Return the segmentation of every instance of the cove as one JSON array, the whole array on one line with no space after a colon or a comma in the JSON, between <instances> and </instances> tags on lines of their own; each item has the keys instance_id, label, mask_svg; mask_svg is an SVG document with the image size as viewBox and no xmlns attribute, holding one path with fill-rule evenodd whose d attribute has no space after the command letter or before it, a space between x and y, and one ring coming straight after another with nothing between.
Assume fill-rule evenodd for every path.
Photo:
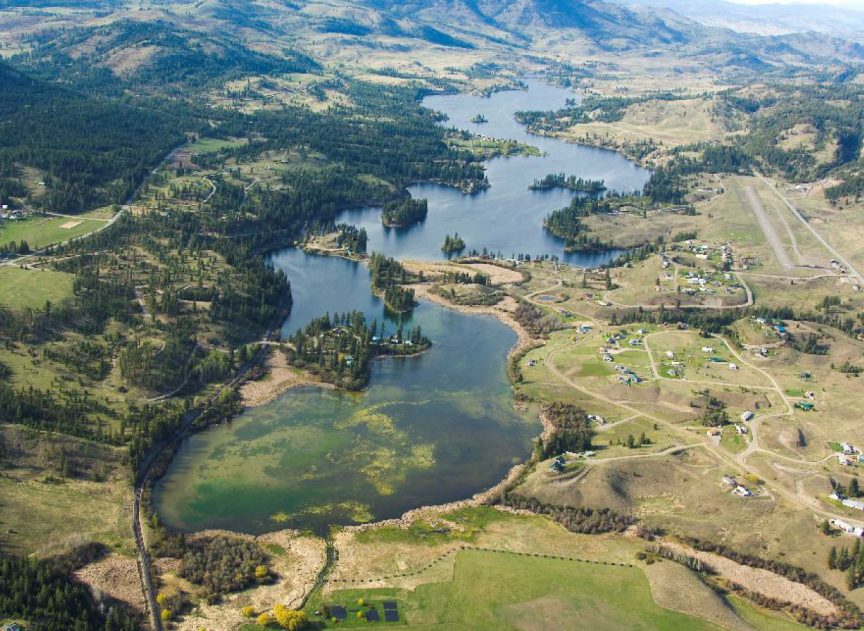
<instances>
[{"instance_id":1,"label":"cove","mask_svg":"<svg viewBox=\"0 0 864 631\"><path fill-rule=\"evenodd\" d=\"M293 389L264 407L251 409L232 422L188 437L154 491L155 508L165 524L184 531L218 528L257 533L289 527L325 534L330 527L398 517L411 508L463 499L500 481L509 469L530 455L531 439L540 432L539 421L516 413L506 372L506 355L517 339L512 330L491 317L470 316L424 302L400 323L421 328L434 344L423 356L376 361L368 390L361 393L343 393L315 388ZM541 222L548 212L569 202L568 191L529 192L532 180L557 171L605 181L611 189L630 190L642 187L649 174L616 154L529 135L512 119L515 110L560 108L574 93L532 81L527 92L501 92L489 98L460 95L428 97L423 104L449 114L449 125L536 145L546 152L545 157L492 159L487 165L491 189L472 197L436 184L413 186L412 195L429 198L429 216L423 224L400 232L381 227L378 208L347 212L339 220L366 226L370 239L369 248L402 258L438 259L445 233L459 231L471 249L487 247L508 257L513 253L556 254L576 265L593 266L607 261L614 253L564 256L561 242L544 233ZM271 255L272 264L284 270L292 285L294 304L282 332L288 335L325 312L364 311L368 321L385 319L390 333L400 325L385 314L382 301L370 293L367 268L354 262L290 249ZM469 122L479 112L490 121L482 126Z\"/></svg>"},{"instance_id":2,"label":"cove","mask_svg":"<svg viewBox=\"0 0 864 631\"><path fill-rule=\"evenodd\" d=\"M604 180L609 191L629 192L642 189L651 172L639 167L617 153L530 134L513 118L516 111L560 109L568 99L580 99L577 93L536 80L528 80L528 90L496 92L489 97L463 94L429 96L424 99L423 106L448 114L445 125L496 138L515 140L541 149L545 155L541 157L516 156L495 158L486 162L486 172L491 188L474 195L466 195L453 188L435 184L419 184L408 188L413 198L428 198L429 212L425 222L406 228L387 228L380 222L380 208L368 208L343 212L337 221L364 227L369 235L368 251L379 251L400 259L428 260L444 258L440 249L446 235L459 231L469 250L486 248L505 257L520 253L557 255L564 261L578 266L595 267L615 258L621 251L587 254L564 254L562 241L548 234L543 228L543 220L551 211L568 205L574 193L561 189L530 191L528 187L536 179L541 179L548 174L562 172L587 179ZM470 122L478 113L489 121L481 124Z\"/></svg>"}]
</instances>

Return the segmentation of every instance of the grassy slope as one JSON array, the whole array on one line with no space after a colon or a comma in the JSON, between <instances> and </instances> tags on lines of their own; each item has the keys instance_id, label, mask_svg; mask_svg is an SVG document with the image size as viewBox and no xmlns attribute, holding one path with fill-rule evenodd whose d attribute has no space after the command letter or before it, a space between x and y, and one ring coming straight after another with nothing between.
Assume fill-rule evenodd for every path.
<instances>
[{"instance_id":1,"label":"grassy slope","mask_svg":"<svg viewBox=\"0 0 864 631\"><path fill-rule=\"evenodd\" d=\"M529 558L506 554L464 550L457 555L453 581L423 585L412 592L400 592L396 595L405 601L409 629L473 629L542 628L567 628L578 620L581 627L596 629L717 629L713 625L682 614L662 609L652 600L647 580L638 568L599 566L573 561ZM339 600L355 600L360 597L374 598L394 593L390 590L352 591L338 593Z\"/></svg>"},{"instance_id":2,"label":"grassy slope","mask_svg":"<svg viewBox=\"0 0 864 631\"><path fill-rule=\"evenodd\" d=\"M26 308L43 308L47 299L55 304L72 296L73 275L61 272L26 270L15 267L0 268L0 303L16 310Z\"/></svg>"}]
</instances>

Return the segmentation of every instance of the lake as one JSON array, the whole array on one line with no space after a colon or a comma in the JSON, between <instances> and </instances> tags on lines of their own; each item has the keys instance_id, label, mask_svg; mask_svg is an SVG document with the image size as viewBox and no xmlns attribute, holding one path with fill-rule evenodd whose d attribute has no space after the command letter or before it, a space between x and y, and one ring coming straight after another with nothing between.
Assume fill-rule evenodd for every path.
<instances>
[{"instance_id":1,"label":"lake","mask_svg":"<svg viewBox=\"0 0 864 631\"><path fill-rule=\"evenodd\" d=\"M531 191L528 187L536 179L541 179L548 174L562 172L587 179L604 180L609 191L629 192L642 189L651 174L615 152L564 142L560 140L530 135L514 118L515 112L522 110L552 110L562 108L568 98L579 98L576 93L531 79L528 90L498 92L489 97L460 94L428 97L422 102L426 107L447 113L449 120L442 124L492 137L514 140L537 147L546 154L542 157L499 157L486 162L490 188L469 197L454 188L435 184L419 184L409 188L412 197L428 199L429 212L425 222L406 228L387 228L380 222L380 208L368 208L344 212L337 221L364 227L369 235L368 251L379 251L401 259L429 260L444 258L440 248L447 234L459 233L469 249L488 249L505 257L515 254L553 254L574 265L591 267L606 263L621 252L565 254L563 241L548 234L543 228L543 220L551 211L568 205L574 194L566 190ZM480 124L470 122L476 114L483 114L488 122Z\"/></svg>"},{"instance_id":2,"label":"lake","mask_svg":"<svg viewBox=\"0 0 864 631\"><path fill-rule=\"evenodd\" d=\"M250 410L230 423L189 437L156 487L154 500L158 514L167 525L184 530L219 528L255 533L293 526L325 534L330 526L393 518L415 507L463 499L498 482L510 468L530 455L532 438L540 432L539 420L515 412L506 371L506 355L517 339L510 329L493 318L466 315L425 302L402 322L421 327L434 346L420 357L377 361L367 391L352 394L307 387L290 391L268 405ZM341 220L367 227L371 249L401 258L438 259L445 234L459 231L470 248L488 248L509 257L512 253L555 254L576 265L595 266L613 255L564 255L561 242L545 234L541 220L549 211L567 204L572 194L566 191L530 192L527 187L534 179L559 171L585 178L605 180L609 189L630 190L641 187L649 175L617 154L528 135L512 118L519 109L556 109L575 94L534 81L526 92L500 92L488 98L460 95L428 97L423 104L449 114L448 125L536 145L546 156L499 158L487 163L491 189L471 197L441 185L412 186L412 195L429 199L429 215L423 224L402 231L383 228L377 208L343 213ZM385 319L391 332L400 324L385 314L382 301L371 294L365 265L290 249L271 255L271 263L287 272L295 302L282 330L286 336L326 312L364 311L369 321ZM469 119L481 112L490 122L476 126Z\"/></svg>"}]
</instances>

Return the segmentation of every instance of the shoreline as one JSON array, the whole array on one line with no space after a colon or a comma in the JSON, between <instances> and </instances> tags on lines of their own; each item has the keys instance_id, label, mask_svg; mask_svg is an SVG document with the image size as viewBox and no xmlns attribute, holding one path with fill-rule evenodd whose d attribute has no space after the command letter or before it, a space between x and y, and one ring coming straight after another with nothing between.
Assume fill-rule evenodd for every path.
<instances>
[{"instance_id":1,"label":"shoreline","mask_svg":"<svg viewBox=\"0 0 864 631\"><path fill-rule=\"evenodd\" d=\"M337 389L332 384L316 379L312 376L289 365L281 352L278 349L270 353L264 365L267 372L261 379L246 382L240 387L239 391L244 408L252 408L259 407L269 404L283 394L293 389L304 387L316 387L324 389Z\"/></svg>"}]
</instances>

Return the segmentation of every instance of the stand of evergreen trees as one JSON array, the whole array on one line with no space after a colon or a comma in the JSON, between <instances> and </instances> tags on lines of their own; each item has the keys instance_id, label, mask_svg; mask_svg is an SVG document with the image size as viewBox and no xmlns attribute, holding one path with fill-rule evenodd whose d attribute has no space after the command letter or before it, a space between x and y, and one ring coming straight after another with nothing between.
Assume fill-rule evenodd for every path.
<instances>
[{"instance_id":1,"label":"stand of evergreen trees","mask_svg":"<svg viewBox=\"0 0 864 631\"><path fill-rule=\"evenodd\" d=\"M409 198L398 200L385 202L380 218L385 226L392 227L406 227L410 225L424 221L428 213L428 203L426 199L415 199Z\"/></svg>"}]
</instances>

